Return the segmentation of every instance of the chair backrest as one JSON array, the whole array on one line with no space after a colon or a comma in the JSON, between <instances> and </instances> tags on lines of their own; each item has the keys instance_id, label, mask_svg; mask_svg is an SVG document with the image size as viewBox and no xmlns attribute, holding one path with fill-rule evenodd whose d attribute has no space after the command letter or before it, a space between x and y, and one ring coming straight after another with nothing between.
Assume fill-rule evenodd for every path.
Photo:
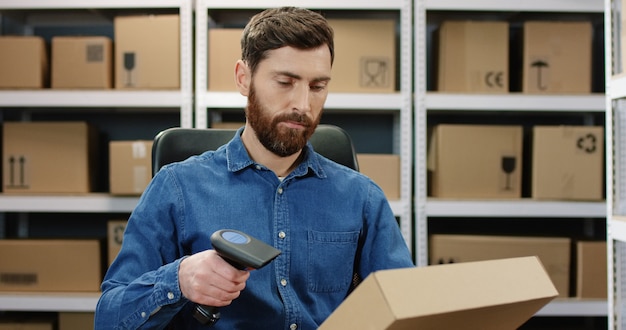
<instances>
[{"instance_id":1,"label":"chair backrest","mask_svg":"<svg viewBox=\"0 0 626 330\"><path fill-rule=\"evenodd\" d=\"M181 161L191 156L200 154L208 150L215 150L232 139L236 131L232 129L212 129L182 128L177 127L167 129L158 133L154 139L152 151L152 175L156 174L161 167L172 162ZM319 124L310 141L316 151L322 155L338 163L359 171L355 150L350 137L344 129L333 125Z\"/></svg>"}]
</instances>

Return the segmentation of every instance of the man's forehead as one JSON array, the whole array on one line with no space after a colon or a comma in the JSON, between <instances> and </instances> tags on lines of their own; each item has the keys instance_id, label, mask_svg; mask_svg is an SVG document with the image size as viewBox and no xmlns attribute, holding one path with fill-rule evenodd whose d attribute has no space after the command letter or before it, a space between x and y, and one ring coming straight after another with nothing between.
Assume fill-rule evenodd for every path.
<instances>
[{"instance_id":1,"label":"man's forehead","mask_svg":"<svg viewBox=\"0 0 626 330\"><path fill-rule=\"evenodd\" d=\"M299 49L287 46L269 51L268 51L265 58L259 62L259 68L263 67L264 69L276 74L291 76L295 78L318 79L330 78L331 64L330 51L321 47L310 49Z\"/></svg>"}]
</instances>

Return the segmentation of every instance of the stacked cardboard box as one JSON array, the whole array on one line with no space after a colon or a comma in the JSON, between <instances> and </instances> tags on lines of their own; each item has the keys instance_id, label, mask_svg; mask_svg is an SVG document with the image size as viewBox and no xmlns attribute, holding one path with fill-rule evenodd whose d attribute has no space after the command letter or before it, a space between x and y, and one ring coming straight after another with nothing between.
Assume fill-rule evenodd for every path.
<instances>
[{"instance_id":1,"label":"stacked cardboard box","mask_svg":"<svg viewBox=\"0 0 626 330\"><path fill-rule=\"evenodd\" d=\"M112 263L117 256L122 247L123 239L124 232L127 224L127 220L110 220L107 225L107 244L108 266Z\"/></svg>"},{"instance_id":2,"label":"stacked cardboard box","mask_svg":"<svg viewBox=\"0 0 626 330\"><path fill-rule=\"evenodd\" d=\"M0 88L13 89L38 89L46 87L49 68L46 46L43 38L35 36L0 36Z\"/></svg>"},{"instance_id":3,"label":"stacked cardboard box","mask_svg":"<svg viewBox=\"0 0 626 330\"><path fill-rule=\"evenodd\" d=\"M356 155L359 166L359 171L369 177L381 187L387 198L387 199L394 200L400 199L400 156L391 154L366 154L360 153Z\"/></svg>"},{"instance_id":4,"label":"stacked cardboard box","mask_svg":"<svg viewBox=\"0 0 626 330\"><path fill-rule=\"evenodd\" d=\"M523 93L591 93L592 27L590 22L563 22L531 21L524 23L523 50L524 54L523 73Z\"/></svg>"},{"instance_id":5,"label":"stacked cardboard box","mask_svg":"<svg viewBox=\"0 0 626 330\"><path fill-rule=\"evenodd\" d=\"M505 93L509 92L509 26L508 22L492 21L444 21L441 26L439 32L439 54L437 91L448 92Z\"/></svg>"},{"instance_id":6,"label":"stacked cardboard box","mask_svg":"<svg viewBox=\"0 0 626 330\"><path fill-rule=\"evenodd\" d=\"M604 129L600 126L534 126L533 131L532 168L532 197L538 199L565 200L602 200L604 185L603 175L604 165Z\"/></svg>"},{"instance_id":7,"label":"stacked cardboard box","mask_svg":"<svg viewBox=\"0 0 626 330\"><path fill-rule=\"evenodd\" d=\"M605 241L579 241L576 245L576 297L580 298L601 299L606 299L608 293L607 278L607 245Z\"/></svg>"},{"instance_id":8,"label":"stacked cardboard box","mask_svg":"<svg viewBox=\"0 0 626 330\"><path fill-rule=\"evenodd\" d=\"M180 85L180 20L178 15L146 15L142 16L116 16L114 20L115 38L115 89L178 89Z\"/></svg>"},{"instance_id":9,"label":"stacked cardboard box","mask_svg":"<svg viewBox=\"0 0 626 330\"><path fill-rule=\"evenodd\" d=\"M456 263L517 257L536 256L540 259L561 297L569 297L571 240L565 237L527 237L472 235L451 235L442 234L430 236L430 264L451 263Z\"/></svg>"},{"instance_id":10,"label":"stacked cardboard box","mask_svg":"<svg viewBox=\"0 0 626 330\"><path fill-rule=\"evenodd\" d=\"M95 185L97 169L96 153L98 136L95 128L85 122L4 122L3 127L3 192L8 193L85 193L92 192Z\"/></svg>"},{"instance_id":11,"label":"stacked cardboard box","mask_svg":"<svg viewBox=\"0 0 626 330\"><path fill-rule=\"evenodd\" d=\"M112 78L113 74L112 69L112 42L108 37L94 36L93 37L83 36L74 37L68 36L52 37L52 48L51 87L57 89L110 89L112 86Z\"/></svg>"},{"instance_id":12,"label":"stacked cardboard box","mask_svg":"<svg viewBox=\"0 0 626 330\"><path fill-rule=\"evenodd\" d=\"M101 249L99 240L28 239L2 239L0 245L0 291L51 292L99 292L102 279Z\"/></svg>"},{"instance_id":13,"label":"stacked cardboard box","mask_svg":"<svg viewBox=\"0 0 626 330\"><path fill-rule=\"evenodd\" d=\"M135 141L111 141L109 144L109 171L110 193L114 195L140 195L144 190L152 178L152 140L139 140Z\"/></svg>"},{"instance_id":14,"label":"stacked cardboard box","mask_svg":"<svg viewBox=\"0 0 626 330\"><path fill-rule=\"evenodd\" d=\"M431 137L428 153L428 168L431 180L430 184L431 196L449 198L521 198L522 134L522 126L472 125L453 125L445 124L434 127Z\"/></svg>"},{"instance_id":15,"label":"stacked cardboard box","mask_svg":"<svg viewBox=\"0 0 626 330\"><path fill-rule=\"evenodd\" d=\"M211 28L208 33L208 89L212 91L236 91L235 78L235 64L241 57L241 50L240 39L244 29L239 29L231 28L227 29L217 28Z\"/></svg>"},{"instance_id":16,"label":"stacked cardboard box","mask_svg":"<svg viewBox=\"0 0 626 330\"><path fill-rule=\"evenodd\" d=\"M521 91L525 93L538 94L591 93L592 59L592 27L589 21L524 21L522 29L523 35L521 44L514 43L511 49L517 53L518 49L522 55L522 63L510 63L509 49L510 39L508 22L496 21L446 21L442 22L437 35L439 44L438 53L437 91L446 92L481 93L509 93L510 70L521 71ZM517 86L517 78L513 83Z\"/></svg>"},{"instance_id":17,"label":"stacked cardboard box","mask_svg":"<svg viewBox=\"0 0 626 330\"><path fill-rule=\"evenodd\" d=\"M371 19L328 19L334 31L335 57L332 72L332 80L329 86L330 92L356 92L391 93L396 91L396 24L395 20Z\"/></svg>"}]
</instances>

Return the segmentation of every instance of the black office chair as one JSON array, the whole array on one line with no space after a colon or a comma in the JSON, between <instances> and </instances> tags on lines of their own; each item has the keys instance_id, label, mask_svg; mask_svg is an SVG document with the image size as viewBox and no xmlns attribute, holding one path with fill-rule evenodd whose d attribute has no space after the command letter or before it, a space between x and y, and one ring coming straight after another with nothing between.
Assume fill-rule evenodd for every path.
<instances>
[{"instance_id":1,"label":"black office chair","mask_svg":"<svg viewBox=\"0 0 626 330\"><path fill-rule=\"evenodd\" d=\"M236 131L232 129L204 129L175 127L159 132L154 139L152 151L152 175L156 174L161 167L172 162L181 161L193 155L197 155L209 150L214 150L232 139ZM338 163L358 171L358 164L353 144L347 132L341 128L333 125L320 124L310 139L311 144L318 153Z\"/></svg>"}]
</instances>

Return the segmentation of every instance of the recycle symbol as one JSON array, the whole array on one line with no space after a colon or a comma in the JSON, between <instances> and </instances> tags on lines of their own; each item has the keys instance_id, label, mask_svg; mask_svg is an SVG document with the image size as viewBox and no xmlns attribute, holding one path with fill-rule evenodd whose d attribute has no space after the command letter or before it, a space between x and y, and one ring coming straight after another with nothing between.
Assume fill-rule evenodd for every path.
<instances>
[{"instance_id":1,"label":"recycle symbol","mask_svg":"<svg viewBox=\"0 0 626 330\"><path fill-rule=\"evenodd\" d=\"M587 153L594 153L596 150L596 136L590 133L587 134L578 138L577 143L577 148L582 150L586 152Z\"/></svg>"}]
</instances>

